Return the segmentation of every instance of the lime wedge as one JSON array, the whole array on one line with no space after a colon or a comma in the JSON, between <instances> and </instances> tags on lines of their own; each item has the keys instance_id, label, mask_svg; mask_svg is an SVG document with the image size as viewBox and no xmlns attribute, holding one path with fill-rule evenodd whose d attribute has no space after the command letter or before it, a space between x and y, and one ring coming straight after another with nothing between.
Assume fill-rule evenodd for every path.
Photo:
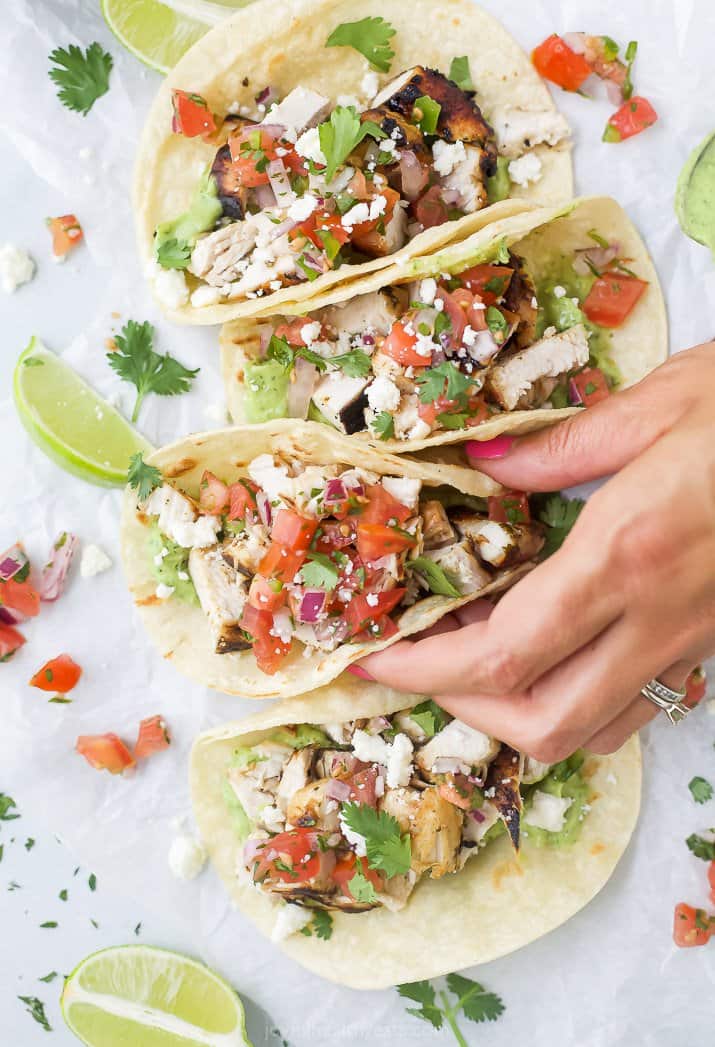
<instances>
[{"instance_id":1,"label":"lime wedge","mask_svg":"<svg viewBox=\"0 0 715 1047\"><path fill-rule=\"evenodd\" d=\"M122 44L144 63L164 74L177 63L184 53L214 25L232 13L233 9L243 6L249 0L167 0L167 4L155 0L102 0L102 12L109 27Z\"/></svg>"},{"instance_id":2,"label":"lime wedge","mask_svg":"<svg viewBox=\"0 0 715 1047\"><path fill-rule=\"evenodd\" d=\"M252 1047L245 1030L245 1018L242 1003L230 985L205 966L182 955L161 949L138 945L111 948L92 954L76 967L65 981L61 999L63 1017L71 1031L84 1043L93 1047L124 1047L131 1044L147 1047Z\"/></svg>"},{"instance_id":3,"label":"lime wedge","mask_svg":"<svg viewBox=\"0 0 715 1047\"><path fill-rule=\"evenodd\" d=\"M89 387L69 365L34 338L20 356L15 367L13 382L14 399L19 416L32 439L50 458L67 471L91 483L106 486L125 486L130 457L137 452L147 453L154 449L118 412Z\"/></svg>"}]
</instances>

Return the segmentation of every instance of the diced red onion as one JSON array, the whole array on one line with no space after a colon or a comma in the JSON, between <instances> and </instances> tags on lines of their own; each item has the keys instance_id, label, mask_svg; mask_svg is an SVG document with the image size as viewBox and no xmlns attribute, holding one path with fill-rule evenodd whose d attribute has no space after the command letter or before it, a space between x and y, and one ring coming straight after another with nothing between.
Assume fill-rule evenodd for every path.
<instances>
[{"instance_id":1,"label":"diced red onion","mask_svg":"<svg viewBox=\"0 0 715 1047\"><path fill-rule=\"evenodd\" d=\"M581 275L589 275L592 271L591 266L601 272L606 269L613 260L618 257L620 250L620 245L617 241L605 247L596 246L577 250L572 264L574 271Z\"/></svg>"},{"instance_id":2,"label":"diced red onion","mask_svg":"<svg viewBox=\"0 0 715 1047\"><path fill-rule=\"evenodd\" d=\"M427 184L429 173L429 169L421 164L414 151L405 149L400 156L400 170L403 195L410 201L416 200Z\"/></svg>"},{"instance_id":3,"label":"diced red onion","mask_svg":"<svg viewBox=\"0 0 715 1047\"><path fill-rule=\"evenodd\" d=\"M276 206L276 199L272 185L268 184L264 184L253 189L255 202L261 210L268 209Z\"/></svg>"},{"instance_id":4,"label":"diced red onion","mask_svg":"<svg viewBox=\"0 0 715 1047\"><path fill-rule=\"evenodd\" d=\"M360 479L353 474L347 473L341 478L345 485L358 497L363 496L365 492L364 486Z\"/></svg>"},{"instance_id":5,"label":"diced red onion","mask_svg":"<svg viewBox=\"0 0 715 1047\"><path fill-rule=\"evenodd\" d=\"M301 597L297 615L298 621L310 624L315 624L319 621L327 600L327 595L325 591L320 589L305 589Z\"/></svg>"},{"instance_id":6,"label":"diced red onion","mask_svg":"<svg viewBox=\"0 0 715 1047\"><path fill-rule=\"evenodd\" d=\"M79 544L76 536L68 532L63 532L53 547L50 560L43 569L38 589L41 600L51 602L57 599L62 593L71 563Z\"/></svg>"},{"instance_id":7,"label":"diced red onion","mask_svg":"<svg viewBox=\"0 0 715 1047\"><path fill-rule=\"evenodd\" d=\"M294 202L296 198L290 182L286 168L281 158L277 158L270 161L267 167L267 172L270 184L279 207L287 207Z\"/></svg>"},{"instance_id":8,"label":"diced red onion","mask_svg":"<svg viewBox=\"0 0 715 1047\"><path fill-rule=\"evenodd\" d=\"M352 775L358 768L359 762L355 756L346 752L342 752L334 755L331 759L331 764L329 770L331 776L337 772Z\"/></svg>"},{"instance_id":9,"label":"diced red onion","mask_svg":"<svg viewBox=\"0 0 715 1047\"><path fill-rule=\"evenodd\" d=\"M449 206L453 206L458 204L461 196L461 193L459 189L449 188L442 188L441 196L445 204Z\"/></svg>"},{"instance_id":10,"label":"diced red onion","mask_svg":"<svg viewBox=\"0 0 715 1047\"><path fill-rule=\"evenodd\" d=\"M249 866L253 864L255 860L261 856L267 842L266 840L248 839L244 846L243 853L244 865Z\"/></svg>"},{"instance_id":11,"label":"diced red onion","mask_svg":"<svg viewBox=\"0 0 715 1047\"><path fill-rule=\"evenodd\" d=\"M287 218L282 222L274 226L270 231L267 238L269 243L274 241L285 234L290 232L300 224L296 219Z\"/></svg>"},{"instance_id":12,"label":"diced red onion","mask_svg":"<svg viewBox=\"0 0 715 1047\"><path fill-rule=\"evenodd\" d=\"M277 90L273 87L269 85L264 88L259 94L255 96L255 101L257 105L263 104L267 108L273 103L278 101L279 96Z\"/></svg>"},{"instance_id":13,"label":"diced red onion","mask_svg":"<svg viewBox=\"0 0 715 1047\"><path fill-rule=\"evenodd\" d=\"M259 491L256 496L256 503L261 521L266 527L270 527L272 522L272 512L269 497L264 491Z\"/></svg>"},{"instance_id":14,"label":"diced red onion","mask_svg":"<svg viewBox=\"0 0 715 1047\"><path fill-rule=\"evenodd\" d=\"M569 402L573 405L583 405L583 399L576 383L573 378L569 380L568 390L569 394Z\"/></svg>"},{"instance_id":15,"label":"diced red onion","mask_svg":"<svg viewBox=\"0 0 715 1047\"><path fill-rule=\"evenodd\" d=\"M330 267L330 263L325 255L306 254L305 252L304 257L310 268L317 272L322 274L328 271Z\"/></svg>"},{"instance_id":16,"label":"diced red onion","mask_svg":"<svg viewBox=\"0 0 715 1047\"><path fill-rule=\"evenodd\" d=\"M351 791L351 787L349 783L336 778L330 778L325 787L325 795L330 798L338 801L343 802L349 799Z\"/></svg>"},{"instance_id":17,"label":"diced red onion","mask_svg":"<svg viewBox=\"0 0 715 1047\"><path fill-rule=\"evenodd\" d=\"M260 131L264 133L274 140L281 138L286 130L285 126L268 122L253 124L246 130L252 131Z\"/></svg>"},{"instance_id":18,"label":"diced red onion","mask_svg":"<svg viewBox=\"0 0 715 1047\"><path fill-rule=\"evenodd\" d=\"M484 780L480 776L472 775L468 775L467 778L469 782L481 788L484 784Z\"/></svg>"},{"instance_id":19,"label":"diced red onion","mask_svg":"<svg viewBox=\"0 0 715 1047\"><path fill-rule=\"evenodd\" d=\"M4 606L0 605L0 622L10 625L20 624L24 621L27 620L25 615L15 609L11 609Z\"/></svg>"},{"instance_id":20,"label":"diced red onion","mask_svg":"<svg viewBox=\"0 0 715 1047\"><path fill-rule=\"evenodd\" d=\"M578 54L582 54L586 52L585 34L580 32L570 32L562 35L562 39L571 50Z\"/></svg>"},{"instance_id":21,"label":"diced red onion","mask_svg":"<svg viewBox=\"0 0 715 1047\"><path fill-rule=\"evenodd\" d=\"M15 544L3 554L0 560L0 579L6 581L11 579L28 563L28 559L22 548L19 544Z\"/></svg>"},{"instance_id":22,"label":"diced red onion","mask_svg":"<svg viewBox=\"0 0 715 1047\"><path fill-rule=\"evenodd\" d=\"M294 367L289 384L287 398L289 417L302 419L306 418L311 398L317 382L318 374L316 366L301 357L296 357Z\"/></svg>"},{"instance_id":23,"label":"diced red onion","mask_svg":"<svg viewBox=\"0 0 715 1047\"><path fill-rule=\"evenodd\" d=\"M469 812L469 816L477 823L482 823L486 820L486 816L478 809L474 809Z\"/></svg>"},{"instance_id":24,"label":"diced red onion","mask_svg":"<svg viewBox=\"0 0 715 1047\"><path fill-rule=\"evenodd\" d=\"M329 479L326 485L323 495L323 500L326 505L340 502L348 498L346 486L340 477Z\"/></svg>"},{"instance_id":25,"label":"diced red onion","mask_svg":"<svg viewBox=\"0 0 715 1047\"><path fill-rule=\"evenodd\" d=\"M375 339L373 335L366 333L362 335L362 343L365 345L369 345L371 346L375 344Z\"/></svg>"},{"instance_id":26,"label":"diced red onion","mask_svg":"<svg viewBox=\"0 0 715 1047\"><path fill-rule=\"evenodd\" d=\"M326 618L314 625L314 632L316 639L320 643L331 643L334 649L347 638L350 632L350 624L341 618Z\"/></svg>"}]
</instances>

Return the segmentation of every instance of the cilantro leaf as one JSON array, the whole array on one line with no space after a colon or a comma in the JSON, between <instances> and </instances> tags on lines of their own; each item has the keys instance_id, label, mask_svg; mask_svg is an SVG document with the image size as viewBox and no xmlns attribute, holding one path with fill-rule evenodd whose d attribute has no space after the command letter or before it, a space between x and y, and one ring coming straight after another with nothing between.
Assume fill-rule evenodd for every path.
<instances>
[{"instance_id":1,"label":"cilantro leaf","mask_svg":"<svg viewBox=\"0 0 715 1047\"><path fill-rule=\"evenodd\" d=\"M454 57L449 68L448 78L454 82L463 91L474 91L474 85L472 80L468 56Z\"/></svg>"},{"instance_id":2,"label":"cilantro leaf","mask_svg":"<svg viewBox=\"0 0 715 1047\"><path fill-rule=\"evenodd\" d=\"M367 17L359 21L341 24L331 33L326 42L325 47L340 46L350 46L364 56L372 66L382 72L388 72L394 53L389 42L397 31L381 17Z\"/></svg>"},{"instance_id":3,"label":"cilantro leaf","mask_svg":"<svg viewBox=\"0 0 715 1047\"><path fill-rule=\"evenodd\" d=\"M49 76L59 89L58 96L63 105L72 110L87 115L96 100L109 90L109 77L113 64L112 56L103 50L99 43L95 42L90 45L84 54L78 46L71 44L67 49L57 48L50 53L49 59L56 67L49 70Z\"/></svg>"},{"instance_id":4,"label":"cilantro leaf","mask_svg":"<svg viewBox=\"0 0 715 1047\"><path fill-rule=\"evenodd\" d=\"M455 1011L462 1010L466 1018L474 1022L495 1021L505 1010L504 1004L498 995L488 992L478 983L458 974L448 974L446 979L449 990L458 997L458 1002L454 1009Z\"/></svg>"},{"instance_id":5,"label":"cilantro leaf","mask_svg":"<svg viewBox=\"0 0 715 1047\"><path fill-rule=\"evenodd\" d=\"M382 440L386 440L394 438L394 418L388 411L380 411L370 423L372 429Z\"/></svg>"},{"instance_id":6,"label":"cilantro leaf","mask_svg":"<svg viewBox=\"0 0 715 1047\"><path fill-rule=\"evenodd\" d=\"M425 369L423 373L416 376L415 381L421 386L419 395L421 403L432 403L444 394L448 399L466 403L467 392L472 383L472 379L468 378L453 364L446 360L435 367Z\"/></svg>"},{"instance_id":7,"label":"cilantro leaf","mask_svg":"<svg viewBox=\"0 0 715 1047\"><path fill-rule=\"evenodd\" d=\"M465 428L468 417L467 413L458 413L442 413L436 416L436 419L444 429L451 430L460 430Z\"/></svg>"},{"instance_id":8,"label":"cilantro leaf","mask_svg":"<svg viewBox=\"0 0 715 1047\"><path fill-rule=\"evenodd\" d=\"M377 901L377 894L373 885L365 875L362 869L356 865L354 875L347 884L350 893L355 901L363 903L372 903Z\"/></svg>"},{"instance_id":9,"label":"cilantro leaf","mask_svg":"<svg viewBox=\"0 0 715 1047\"><path fill-rule=\"evenodd\" d=\"M20 813L10 813L12 809L17 810L17 806L13 798L5 794L0 793L0 821L7 821L14 820L20 817Z\"/></svg>"},{"instance_id":10,"label":"cilantro leaf","mask_svg":"<svg viewBox=\"0 0 715 1047\"><path fill-rule=\"evenodd\" d=\"M700 776L694 776L688 784L688 788L695 802L699 804L703 804L709 801L713 796L713 788L709 781Z\"/></svg>"},{"instance_id":11,"label":"cilantro leaf","mask_svg":"<svg viewBox=\"0 0 715 1047\"><path fill-rule=\"evenodd\" d=\"M451 719L449 715L431 699L427 700L414 707L409 714L411 720L419 725L428 737L432 737L446 726Z\"/></svg>"},{"instance_id":12,"label":"cilantro leaf","mask_svg":"<svg viewBox=\"0 0 715 1047\"><path fill-rule=\"evenodd\" d=\"M287 370L293 366L295 354L286 339L277 337L274 333L271 337L268 345L266 354L268 359L274 359L283 365Z\"/></svg>"},{"instance_id":13,"label":"cilantro leaf","mask_svg":"<svg viewBox=\"0 0 715 1047\"><path fill-rule=\"evenodd\" d=\"M443 568L433 560L425 556L418 556L417 558L407 561L405 565L408 569L414 570L425 579L431 592L436 594L455 598L459 598L462 594L450 580Z\"/></svg>"},{"instance_id":14,"label":"cilantro leaf","mask_svg":"<svg viewBox=\"0 0 715 1047\"><path fill-rule=\"evenodd\" d=\"M330 363L337 365L350 377L365 377L371 372L371 364L370 357L365 353L360 350L353 350L353 351L335 356L330 359Z\"/></svg>"},{"instance_id":15,"label":"cilantro leaf","mask_svg":"<svg viewBox=\"0 0 715 1047\"><path fill-rule=\"evenodd\" d=\"M138 500L143 501L147 499L153 490L162 485L162 474L157 468L144 462L142 453L138 452L131 457L127 477L128 484L137 491Z\"/></svg>"},{"instance_id":16,"label":"cilantro leaf","mask_svg":"<svg viewBox=\"0 0 715 1047\"><path fill-rule=\"evenodd\" d=\"M321 150L326 160L325 178L329 183L334 177L337 169L364 138L369 135L377 139L386 138L386 134L377 124L370 120L362 122L354 106L337 106L332 112L329 120L319 125L318 130Z\"/></svg>"},{"instance_id":17,"label":"cilantro leaf","mask_svg":"<svg viewBox=\"0 0 715 1047\"><path fill-rule=\"evenodd\" d=\"M302 347L297 350L296 355L301 357L312 364L317 367L318 371L323 372L327 369L327 364L325 359L315 352L306 347Z\"/></svg>"},{"instance_id":18,"label":"cilantro leaf","mask_svg":"<svg viewBox=\"0 0 715 1047\"><path fill-rule=\"evenodd\" d=\"M39 981L48 984L52 982L58 976L58 972L52 971L43 977L39 978Z\"/></svg>"},{"instance_id":19,"label":"cilantro leaf","mask_svg":"<svg viewBox=\"0 0 715 1047\"><path fill-rule=\"evenodd\" d=\"M323 940L330 940L333 928L333 922L331 914L327 910L317 909L314 914L312 922L313 929L317 937Z\"/></svg>"},{"instance_id":20,"label":"cilantro leaf","mask_svg":"<svg viewBox=\"0 0 715 1047\"><path fill-rule=\"evenodd\" d=\"M159 265L166 269L186 269L190 260L192 248L186 241L175 238L171 238L158 244L156 255Z\"/></svg>"},{"instance_id":21,"label":"cilantro leaf","mask_svg":"<svg viewBox=\"0 0 715 1047\"><path fill-rule=\"evenodd\" d=\"M330 558L325 554L314 552L308 552L308 562L303 565L300 570L301 579L308 587L332 590L336 587L339 573L337 568Z\"/></svg>"},{"instance_id":22,"label":"cilantro leaf","mask_svg":"<svg viewBox=\"0 0 715 1047\"><path fill-rule=\"evenodd\" d=\"M130 319L115 338L117 349L107 353L108 362L114 371L123 379L133 384L138 392L131 420L136 423L143 398L151 391L160 395L177 395L188 391L199 369L189 370L168 354L162 356L152 349L154 328L148 321L140 323Z\"/></svg>"},{"instance_id":23,"label":"cilantro leaf","mask_svg":"<svg viewBox=\"0 0 715 1047\"><path fill-rule=\"evenodd\" d=\"M415 102L415 108L422 114L417 124L424 135L434 135L436 132L439 118L441 111L441 105L429 96L424 95L417 98Z\"/></svg>"},{"instance_id":24,"label":"cilantro leaf","mask_svg":"<svg viewBox=\"0 0 715 1047\"><path fill-rule=\"evenodd\" d=\"M342 817L348 827L365 838L368 863L370 868L382 870L388 878L407 873L411 862L411 846L409 833L402 834L399 824L395 818L385 812L378 812L367 805L354 803L343 803L342 808Z\"/></svg>"},{"instance_id":25,"label":"cilantro leaf","mask_svg":"<svg viewBox=\"0 0 715 1047\"><path fill-rule=\"evenodd\" d=\"M505 333L508 328L508 323L502 312L494 306L488 306L486 313L486 320L489 330L493 333Z\"/></svg>"},{"instance_id":26,"label":"cilantro leaf","mask_svg":"<svg viewBox=\"0 0 715 1047\"><path fill-rule=\"evenodd\" d=\"M567 499L558 492L549 497L539 514L539 518L547 527L546 540L542 556L548 557L559 549L575 524L585 504L582 499Z\"/></svg>"},{"instance_id":27,"label":"cilantro leaf","mask_svg":"<svg viewBox=\"0 0 715 1047\"><path fill-rule=\"evenodd\" d=\"M709 840L697 834L691 834L686 840L686 844L695 857L707 861L711 861L715 860L715 840ZM715 834L715 829L710 831Z\"/></svg>"},{"instance_id":28,"label":"cilantro leaf","mask_svg":"<svg viewBox=\"0 0 715 1047\"><path fill-rule=\"evenodd\" d=\"M24 996L18 996L17 998L26 1005L27 1013L31 1015L35 1021L43 1027L47 1031L52 1031L52 1027L49 1022L46 1016L43 1002L36 997Z\"/></svg>"},{"instance_id":29,"label":"cilantro leaf","mask_svg":"<svg viewBox=\"0 0 715 1047\"><path fill-rule=\"evenodd\" d=\"M435 1002L435 990L428 980L413 983L401 984L396 987L399 995L404 998L411 1000L420 1004L420 1008L406 1008L409 1013L430 1023L436 1029L442 1029L444 1017L442 1011Z\"/></svg>"}]
</instances>

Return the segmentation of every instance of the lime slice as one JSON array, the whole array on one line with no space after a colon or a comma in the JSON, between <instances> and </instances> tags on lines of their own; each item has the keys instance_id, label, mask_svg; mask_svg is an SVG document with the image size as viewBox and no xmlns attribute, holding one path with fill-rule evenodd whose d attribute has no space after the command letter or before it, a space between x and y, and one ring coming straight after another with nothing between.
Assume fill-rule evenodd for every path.
<instances>
[{"instance_id":1,"label":"lime slice","mask_svg":"<svg viewBox=\"0 0 715 1047\"><path fill-rule=\"evenodd\" d=\"M158 948L135 945L105 949L91 955L78 965L65 981L61 999L63 1017L71 1030L82 1042L93 1047L124 1047L131 1044L147 1047L252 1047L245 1030L245 1018L242 1003L230 985L205 966L182 955Z\"/></svg>"},{"instance_id":2,"label":"lime slice","mask_svg":"<svg viewBox=\"0 0 715 1047\"><path fill-rule=\"evenodd\" d=\"M155 0L102 0L102 12L109 27L122 44L144 63L165 74L210 27L231 14L232 10L245 5L248 0L169 0L166 4Z\"/></svg>"},{"instance_id":3,"label":"lime slice","mask_svg":"<svg viewBox=\"0 0 715 1047\"><path fill-rule=\"evenodd\" d=\"M137 452L147 453L154 449L120 414L83 381L72 368L34 337L19 358L14 370L13 388L16 407L20 418L32 439L50 458L67 471L89 482L104 486L125 486L130 457Z\"/></svg>"}]
</instances>

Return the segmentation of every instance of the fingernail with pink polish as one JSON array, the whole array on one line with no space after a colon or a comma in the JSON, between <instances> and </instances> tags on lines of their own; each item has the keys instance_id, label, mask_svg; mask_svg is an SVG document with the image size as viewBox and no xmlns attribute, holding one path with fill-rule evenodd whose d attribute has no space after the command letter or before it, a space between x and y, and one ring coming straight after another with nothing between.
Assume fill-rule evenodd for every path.
<instances>
[{"instance_id":1,"label":"fingernail with pink polish","mask_svg":"<svg viewBox=\"0 0 715 1047\"><path fill-rule=\"evenodd\" d=\"M489 440L481 442L473 440L466 443L465 448L467 453L471 458L484 459L496 459L504 457L507 454L514 442L515 438L508 435L501 435Z\"/></svg>"},{"instance_id":2,"label":"fingernail with pink polish","mask_svg":"<svg viewBox=\"0 0 715 1047\"><path fill-rule=\"evenodd\" d=\"M357 665L352 665L347 668L347 671L364 680L370 682L374 682L374 678L364 669Z\"/></svg>"}]
</instances>

